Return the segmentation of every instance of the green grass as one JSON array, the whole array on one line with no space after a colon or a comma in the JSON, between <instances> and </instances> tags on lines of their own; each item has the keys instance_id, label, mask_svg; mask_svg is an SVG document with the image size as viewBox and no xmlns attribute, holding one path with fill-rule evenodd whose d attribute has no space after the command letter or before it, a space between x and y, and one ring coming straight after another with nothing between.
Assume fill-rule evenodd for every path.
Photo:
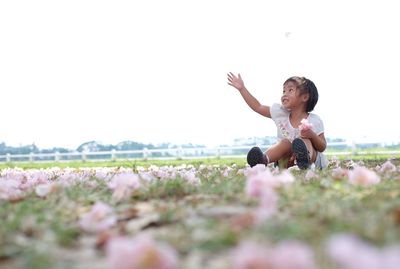
<instances>
[{"instance_id":1,"label":"green grass","mask_svg":"<svg viewBox=\"0 0 400 269\"><path fill-rule=\"evenodd\" d=\"M151 233L160 240L166 241L176 249L183 260L193 251L201 252L206 259L221 255L243 240L254 238L261 241L275 243L284 240L298 240L308 243L316 252L320 261L326 259L320 250L327 238L336 233L352 233L377 246L384 246L400 242L400 173L381 174L382 183L371 187L358 187L350 185L344 180L336 180L331 177L330 170L318 172L318 178L306 181L304 171L294 172L297 181L290 187L279 190L278 214L257 226L246 224L243 209L254 210L258 203L254 198L247 197L244 191L246 180L244 175L238 171L245 166L245 159L204 159L206 160L144 161L127 162L45 163L17 164L21 168L76 167L128 167L136 171L137 167L194 165L202 182L199 186L190 185L180 176L165 180L158 179L146 184L134 192L130 199L118 202L112 201L112 193L108 188L106 182L96 179L97 187L89 187L84 181L60 189L44 198L39 198L32 192L20 201L11 202L0 200L0 268L68 268L79 267L80 259L68 263L56 250L67 249L78 254L90 248L97 253L95 257L104 259L104 250L96 246L96 236L89 235L80 229L78 223L82 212L86 212L97 201L102 201L111 205L120 217L131 209L139 211L126 219L122 218L112 232L124 235L136 235L129 228L132 223L155 213L157 218L143 224L142 229ZM363 158L364 163L371 168L382 163L387 159ZM222 214L212 214L212 210L218 208L222 211L232 208L237 209L236 213ZM332 268L327 264L321 264L321 268ZM202 164L207 166L200 169ZM224 174L227 168L229 173ZM4 165L2 169L9 167Z\"/></svg>"},{"instance_id":2,"label":"green grass","mask_svg":"<svg viewBox=\"0 0 400 269\"><path fill-rule=\"evenodd\" d=\"M62 162L22 162L4 163L0 163L0 169L10 168L35 169L43 169L51 167L69 168L90 167L126 167L135 169L137 167L148 167L152 165L161 166L176 166L190 164L195 166L206 165L229 165L236 164L242 166L246 165L246 160L241 155L236 158L213 158L191 159L183 159L161 160L154 159L145 160L141 159L135 160L118 160L114 162L112 161L88 161L84 162L80 161Z\"/></svg>"},{"instance_id":3,"label":"green grass","mask_svg":"<svg viewBox=\"0 0 400 269\"><path fill-rule=\"evenodd\" d=\"M50 162L24 162L0 163L0 169L11 168L34 169L44 169L52 167L69 168L92 167L126 167L135 169L138 167L144 167L146 168L152 165L161 166L177 166L190 164L196 167L203 165L236 165L242 167L246 165L246 156L236 156L238 157L224 158L217 158L213 157L209 158L191 159L175 159L167 160L151 159L145 160L141 159L131 160L103 161L72 161ZM394 159L399 162L400 156L391 154L378 154L372 150L373 151L365 151L366 154L340 155L335 156L340 160L346 160L350 159L356 161L366 161L379 164L389 159ZM328 159L332 159L332 156L328 154Z\"/></svg>"}]
</instances>

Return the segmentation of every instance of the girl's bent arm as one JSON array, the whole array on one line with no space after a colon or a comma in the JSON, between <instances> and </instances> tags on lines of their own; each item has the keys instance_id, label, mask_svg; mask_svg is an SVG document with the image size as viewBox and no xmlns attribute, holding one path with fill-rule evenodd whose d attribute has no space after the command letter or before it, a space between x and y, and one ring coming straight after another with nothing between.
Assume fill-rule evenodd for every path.
<instances>
[{"instance_id":1,"label":"girl's bent arm","mask_svg":"<svg viewBox=\"0 0 400 269\"><path fill-rule=\"evenodd\" d=\"M318 135L316 135L310 138L310 140L314 148L319 152L323 152L326 148L326 140L323 132L322 134Z\"/></svg>"},{"instance_id":2,"label":"girl's bent arm","mask_svg":"<svg viewBox=\"0 0 400 269\"><path fill-rule=\"evenodd\" d=\"M300 133L301 138L305 138L310 140L314 149L318 151L319 152L323 152L326 148L326 140L324 134L325 133L322 133L318 135L311 129L307 129L305 130L301 130Z\"/></svg>"}]
</instances>

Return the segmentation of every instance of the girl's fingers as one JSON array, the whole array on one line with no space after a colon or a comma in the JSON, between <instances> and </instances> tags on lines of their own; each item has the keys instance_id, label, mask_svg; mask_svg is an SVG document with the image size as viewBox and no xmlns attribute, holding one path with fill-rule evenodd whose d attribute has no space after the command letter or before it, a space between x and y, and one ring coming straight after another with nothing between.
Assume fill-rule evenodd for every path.
<instances>
[{"instance_id":1,"label":"girl's fingers","mask_svg":"<svg viewBox=\"0 0 400 269\"><path fill-rule=\"evenodd\" d=\"M234 87L235 87L239 86L237 85L241 79L241 77L239 73L237 78L237 76L231 72L230 72L227 74L228 78L228 85L230 85Z\"/></svg>"},{"instance_id":2,"label":"girl's fingers","mask_svg":"<svg viewBox=\"0 0 400 269\"><path fill-rule=\"evenodd\" d=\"M236 78L235 74L234 74L231 72L229 72L228 75L228 77L235 78Z\"/></svg>"}]
</instances>

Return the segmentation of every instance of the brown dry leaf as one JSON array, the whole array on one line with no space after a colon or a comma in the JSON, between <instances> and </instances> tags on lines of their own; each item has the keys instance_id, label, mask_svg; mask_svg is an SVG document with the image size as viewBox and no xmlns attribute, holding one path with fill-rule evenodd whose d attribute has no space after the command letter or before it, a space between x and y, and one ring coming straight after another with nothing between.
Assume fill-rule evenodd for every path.
<instances>
[{"instance_id":1,"label":"brown dry leaf","mask_svg":"<svg viewBox=\"0 0 400 269\"><path fill-rule=\"evenodd\" d=\"M75 214L78 216L80 216L90 211L92 207L91 205L89 206L76 205L78 206L74 207Z\"/></svg>"},{"instance_id":2,"label":"brown dry leaf","mask_svg":"<svg viewBox=\"0 0 400 269\"><path fill-rule=\"evenodd\" d=\"M199 210L198 213L199 215L204 217L219 218L226 219L224 218L229 218L243 214L249 212L249 208L241 206L216 206L212 207L206 207Z\"/></svg>"},{"instance_id":3,"label":"brown dry leaf","mask_svg":"<svg viewBox=\"0 0 400 269\"><path fill-rule=\"evenodd\" d=\"M95 247L98 249L102 249L104 248L111 237L115 236L115 233L112 232L108 230L107 230L98 234L96 240Z\"/></svg>"},{"instance_id":4,"label":"brown dry leaf","mask_svg":"<svg viewBox=\"0 0 400 269\"><path fill-rule=\"evenodd\" d=\"M141 230L150 225L159 221L159 215L156 211L155 207L151 203L147 202L140 202L136 203L134 207L129 207L123 210L121 214L119 214L118 220L118 228L121 233L129 233L133 231L137 232L137 231Z\"/></svg>"},{"instance_id":5,"label":"brown dry leaf","mask_svg":"<svg viewBox=\"0 0 400 269\"><path fill-rule=\"evenodd\" d=\"M393 199L397 198L398 196L399 198L400 192L398 191L392 191L389 193L389 197Z\"/></svg>"},{"instance_id":6,"label":"brown dry leaf","mask_svg":"<svg viewBox=\"0 0 400 269\"><path fill-rule=\"evenodd\" d=\"M394 218L395 223L399 225L400 225L400 207L395 208L392 212L392 214Z\"/></svg>"},{"instance_id":7,"label":"brown dry leaf","mask_svg":"<svg viewBox=\"0 0 400 269\"><path fill-rule=\"evenodd\" d=\"M142 216L153 213L155 212L155 208L151 203L147 202L140 202L135 204L135 209L137 210L137 214L138 216Z\"/></svg>"},{"instance_id":8,"label":"brown dry leaf","mask_svg":"<svg viewBox=\"0 0 400 269\"><path fill-rule=\"evenodd\" d=\"M8 201L14 203L18 202L24 199L26 197L22 195L11 195L13 196L9 197Z\"/></svg>"},{"instance_id":9,"label":"brown dry leaf","mask_svg":"<svg viewBox=\"0 0 400 269\"><path fill-rule=\"evenodd\" d=\"M4 256L0 256L0 268L5 269L22 268L22 262L19 260L13 259L9 259L9 258Z\"/></svg>"},{"instance_id":10,"label":"brown dry leaf","mask_svg":"<svg viewBox=\"0 0 400 269\"><path fill-rule=\"evenodd\" d=\"M209 202L219 201L220 199L220 197L216 195L204 194L192 194L194 195L189 195L183 198L183 201L195 204L206 201Z\"/></svg>"},{"instance_id":11,"label":"brown dry leaf","mask_svg":"<svg viewBox=\"0 0 400 269\"><path fill-rule=\"evenodd\" d=\"M25 217L21 225L21 231L25 236L30 237L34 237L37 232L37 223L36 218L34 215L30 215Z\"/></svg>"},{"instance_id":12,"label":"brown dry leaf","mask_svg":"<svg viewBox=\"0 0 400 269\"><path fill-rule=\"evenodd\" d=\"M131 220L127 222L124 228L125 231L131 233L136 233L145 228L155 223L158 223L160 219L160 215L156 213L152 213L154 214L149 214L145 216L134 219Z\"/></svg>"},{"instance_id":13,"label":"brown dry leaf","mask_svg":"<svg viewBox=\"0 0 400 269\"><path fill-rule=\"evenodd\" d=\"M139 217L138 216L139 210L135 207L131 207L124 210L124 211L118 214L118 221L126 221L131 219Z\"/></svg>"},{"instance_id":14,"label":"brown dry leaf","mask_svg":"<svg viewBox=\"0 0 400 269\"><path fill-rule=\"evenodd\" d=\"M249 228L253 226L255 221L255 217L253 213L254 212L248 212L236 216L231 219L232 230L240 232L243 229Z\"/></svg>"}]
</instances>

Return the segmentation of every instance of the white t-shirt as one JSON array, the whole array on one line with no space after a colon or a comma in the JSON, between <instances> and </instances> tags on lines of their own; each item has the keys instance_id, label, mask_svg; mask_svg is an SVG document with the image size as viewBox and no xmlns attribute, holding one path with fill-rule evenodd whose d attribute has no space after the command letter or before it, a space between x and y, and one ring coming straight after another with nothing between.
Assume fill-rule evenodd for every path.
<instances>
[{"instance_id":1,"label":"white t-shirt","mask_svg":"<svg viewBox=\"0 0 400 269\"><path fill-rule=\"evenodd\" d=\"M296 125L296 127L292 126L289 119L290 111L286 109L280 104L274 103L270 108L271 118L275 123L277 127L277 136L279 141L285 138L292 142L295 138L300 137L300 131ZM324 133L324 126L322 121L319 116L310 112L308 118L307 117L308 122L312 124L312 130L318 135Z\"/></svg>"}]
</instances>

